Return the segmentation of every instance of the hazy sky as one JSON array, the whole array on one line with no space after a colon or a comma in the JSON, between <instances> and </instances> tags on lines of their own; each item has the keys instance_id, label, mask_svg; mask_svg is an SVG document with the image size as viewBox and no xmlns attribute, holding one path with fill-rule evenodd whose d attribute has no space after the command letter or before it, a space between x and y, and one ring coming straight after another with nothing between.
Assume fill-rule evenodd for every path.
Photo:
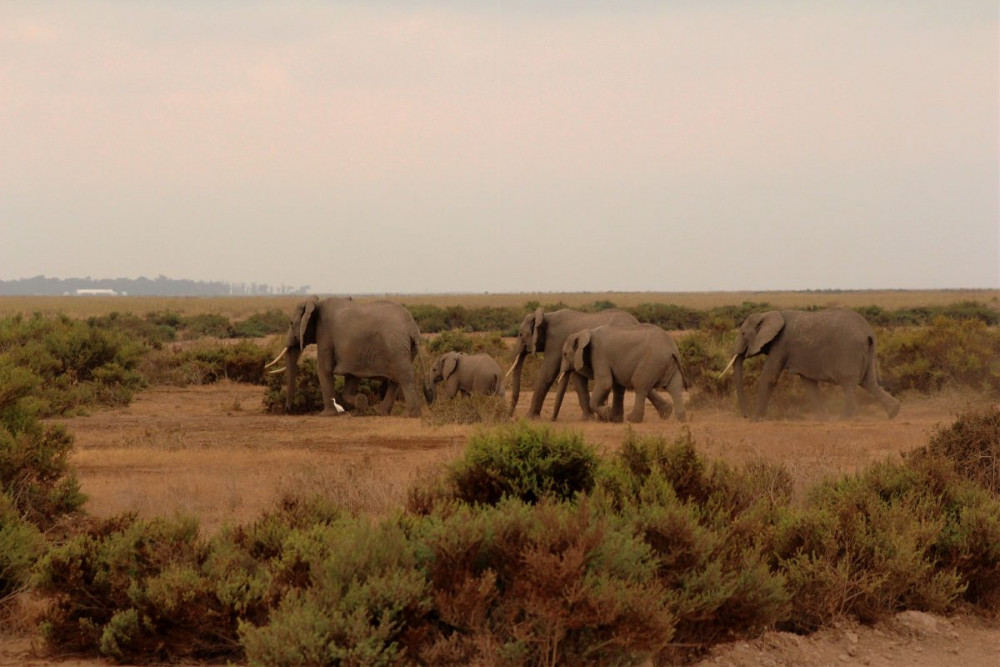
<instances>
[{"instance_id":1,"label":"hazy sky","mask_svg":"<svg viewBox=\"0 0 1000 667\"><path fill-rule=\"evenodd\" d=\"M30 277L167 277L311 286L314 291L346 293L1000 287L1000 10L995 0L569 2L563 1L474 2L238 2L234 0L24 2L0 3L0 280Z\"/></svg>"}]
</instances>

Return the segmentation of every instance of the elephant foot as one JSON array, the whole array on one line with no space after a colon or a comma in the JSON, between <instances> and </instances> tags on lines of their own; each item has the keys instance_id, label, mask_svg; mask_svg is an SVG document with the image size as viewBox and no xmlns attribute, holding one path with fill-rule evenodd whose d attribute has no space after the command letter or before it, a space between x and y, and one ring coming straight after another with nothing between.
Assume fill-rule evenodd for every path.
<instances>
[{"instance_id":1,"label":"elephant foot","mask_svg":"<svg viewBox=\"0 0 1000 667\"><path fill-rule=\"evenodd\" d=\"M662 409L658 410L659 417L663 420L667 420L671 415L673 411L672 407L666 404Z\"/></svg>"},{"instance_id":2,"label":"elephant foot","mask_svg":"<svg viewBox=\"0 0 1000 667\"><path fill-rule=\"evenodd\" d=\"M637 417L633 415L628 416L628 421L631 423L642 423L643 419L641 416Z\"/></svg>"},{"instance_id":3,"label":"elephant foot","mask_svg":"<svg viewBox=\"0 0 1000 667\"><path fill-rule=\"evenodd\" d=\"M358 394L353 399L355 411L356 410L360 412L367 410L369 406L369 402L367 396L364 394Z\"/></svg>"}]
</instances>

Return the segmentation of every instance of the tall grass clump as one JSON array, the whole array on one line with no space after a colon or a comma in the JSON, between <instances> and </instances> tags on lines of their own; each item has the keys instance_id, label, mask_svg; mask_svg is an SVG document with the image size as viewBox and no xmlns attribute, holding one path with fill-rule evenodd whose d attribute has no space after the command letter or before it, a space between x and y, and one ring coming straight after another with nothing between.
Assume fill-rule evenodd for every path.
<instances>
[{"instance_id":1,"label":"tall grass clump","mask_svg":"<svg viewBox=\"0 0 1000 667\"><path fill-rule=\"evenodd\" d=\"M1000 409L989 409L983 411L961 414L951 425L939 427L931 437L927 445L910 453L908 460L917 462L924 457L942 457L949 460L959 474L981 486L994 495L1000 497Z\"/></svg>"},{"instance_id":2,"label":"tall grass clump","mask_svg":"<svg viewBox=\"0 0 1000 667\"><path fill-rule=\"evenodd\" d=\"M422 417L423 422L430 425L463 424L478 424L495 425L505 423L510 421L508 402L503 397L495 395L471 394L466 396L459 394L449 400L439 399L428 406Z\"/></svg>"}]
</instances>

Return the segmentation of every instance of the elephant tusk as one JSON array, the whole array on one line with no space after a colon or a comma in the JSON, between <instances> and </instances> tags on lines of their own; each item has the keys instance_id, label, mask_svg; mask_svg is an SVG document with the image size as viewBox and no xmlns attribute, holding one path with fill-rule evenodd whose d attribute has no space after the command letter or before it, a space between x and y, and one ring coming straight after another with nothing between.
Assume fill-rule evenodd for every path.
<instances>
[{"instance_id":1,"label":"elephant tusk","mask_svg":"<svg viewBox=\"0 0 1000 667\"><path fill-rule=\"evenodd\" d=\"M730 369L739 355L737 354L732 357L732 358L729 363L726 367L719 375L719 377L721 377L725 375Z\"/></svg>"},{"instance_id":2,"label":"elephant tusk","mask_svg":"<svg viewBox=\"0 0 1000 667\"><path fill-rule=\"evenodd\" d=\"M506 373L504 377L506 378L510 376L517 364L519 358L515 358L514 362L510 368Z\"/></svg>"},{"instance_id":3,"label":"elephant tusk","mask_svg":"<svg viewBox=\"0 0 1000 667\"><path fill-rule=\"evenodd\" d=\"M284 357L287 352L287 347L282 349L278 356L272 361L264 366L264 368L268 368L276 364Z\"/></svg>"},{"instance_id":4,"label":"elephant tusk","mask_svg":"<svg viewBox=\"0 0 1000 667\"><path fill-rule=\"evenodd\" d=\"M284 372L287 369L284 367L281 368L269 371L268 370L268 374L276 374Z\"/></svg>"}]
</instances>

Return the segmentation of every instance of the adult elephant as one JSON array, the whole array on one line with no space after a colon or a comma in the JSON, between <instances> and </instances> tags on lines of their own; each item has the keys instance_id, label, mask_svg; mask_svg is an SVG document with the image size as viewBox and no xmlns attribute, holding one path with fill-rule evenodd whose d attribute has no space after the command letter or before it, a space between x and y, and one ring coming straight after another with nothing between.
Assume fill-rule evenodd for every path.
<instances>
[{"instance_id":1,"label":"adult elephant","mask_svg":"<svg viewBox=\"0 0 1000 667\"><path fill-rule=\"evenodd\" d=\"M768 355L761 372L755 407L750 417L756 420L762 418L766 412L771 393L783 370L802 376L814 405L820 404L818 382L831 382L840 386L844 394L844 418L852 416L857 410L855 391L858 384L866 388L881 405L891 419L897 415L901 404L879 385L875 335L869 323L856 311L845 309L829 309L815 312L790 310L772 311L750 315L741 324L732 359L726 369L734 367L738 399L743 416L748 416L748 406L743 387L743 363L745 359L761 354Z\"/></svg>"},{"instance_id":2,"label":"adult elephant","mask_svg":"<svg viewBox=\"0 0 1000 667\"><path fill-rule=\"evenodd\" d=\"M504 396L503 370L492 357L485 353L469 354L458 352L449 352L440 355L428 369L424 392L425 398L429 404L436 400L436 382L444 382L443 398L447 400L452 398L460 392L464 395L476 394Z\"/></svg>"},{"instance_id":3,"label":"adult elephant","mask_svg":"<svg viewBox=\"0 0 1000 667\"><path fill-rule=\"evenodd\" d=\"M317 370L324 402L323 415L335 415L343 411L334 399L334 375L346 376L342 400L350 407L357 407L357 391L361 378L384 378L387 382L378 410L379 414L388 414L394 404L398 390L402 389L409 416L417 417L421 412L414 371L413 362L419 350L420 332L409 311L399 304L387 301L359 303L343 298L328 298L320 300L314 298L298 304L291 315L285 349L269 366L275 364L284 354L288 357L285 373L287 386L286 408L290 410L296 386L298 360L306 346L315 343L317 347Z\"/></svg>"},{"instance_id":4,"label":"adult elephant","mask_svg":"<svg viewBox=\"0 0 1000 667\"><path fill-rule=\"evenodd\" d=\"M628 388L635 391L635 403L628 418L630 422L639 423L643 421L646 398L650 400L662 419L669 418L672 406L656 392L656 388L665 389L670 393L678 419L683 422L686 418L682 394L687 385L682 371L680 353L672 337L660 327L652 324L641 324L627 327L607 325L577 332L568 337L562 349L560 370L563 374L556 392L553 420L557 418L570 376L574 374L593 379L594 383L588 409L604 421L621 419L608 411L605 403L610 392L614 391L617 397Z\"/></svg>"},{"instance_id":5,"label":"adult elephant","mask_svg":"<svg viewBox=\"0 0 1000 667\"><path fill-rule=\"evenodd\" d=\"M514 352L514 362L507 374L513 372L510 414L513 415L518 401L524 360L528 354L543 353L543 360L537 376L528 417L533 418L539 417L545 397L559 373L561 349L566 339L575 332L608 324L635 325L639 322L634 316L622 310L610 309L592 313L586 313L570 309L561 309L550 313L538 308L533 313L526 316L521 324ZM575 384L578 395L586 395L586 381L576 375Z\"/></svg>"}]
</instances>

